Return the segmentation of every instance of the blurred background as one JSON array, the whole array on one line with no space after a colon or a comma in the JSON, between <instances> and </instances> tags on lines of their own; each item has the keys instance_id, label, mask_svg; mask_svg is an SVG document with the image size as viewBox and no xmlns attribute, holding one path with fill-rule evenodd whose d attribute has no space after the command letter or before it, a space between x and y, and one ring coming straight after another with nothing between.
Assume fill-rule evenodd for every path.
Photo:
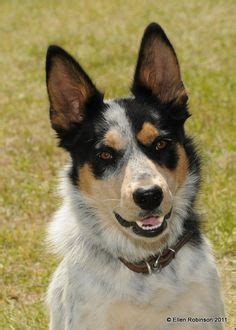
<instances>
[{"instance_id":1,"label":"blurred background","mask_svg":"<svg viewBox=\"0 0 236 330\"><path fill-rule=\"evenodd\" d=\"M227 307L228 321L226 329L234 329L233 312L233 297L235 293L233 286L233 257L235 250L233 243L234 227L233 211L235 206L235 177L233 171L235 164L235 131L233 127L235 119L235 61L236 1L226 0L138 1L133 0L95 1L54 1L0 0L0 191L0 329L47 329L48 317L44 302L45 292L51 276L58 262L55 257L48 253L44 240L46 226L53 212L61 202L54 192L57 182L56 175L68 158L63 151L56 147L57 142L50 126L48 115L48 104L45 86L45 55L48 44L58 44L66 49L77 58L107 98L128 95L140 41L144 28L152 21L158 22L165 30L176 50L180 61L184 81L190 96L190 111L193 115L186 123L187 130L196 138L203 156L204 163L202 188L198 208L203 217L203 227L206 234L212 241L222 282Z\"/></svg>"}]
</instances>

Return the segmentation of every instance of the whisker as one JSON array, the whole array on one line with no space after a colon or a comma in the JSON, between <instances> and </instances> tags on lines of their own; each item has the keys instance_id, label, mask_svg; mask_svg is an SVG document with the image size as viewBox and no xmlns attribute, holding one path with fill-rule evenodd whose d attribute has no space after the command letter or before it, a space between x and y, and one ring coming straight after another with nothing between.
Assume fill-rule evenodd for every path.
<instances>
[{"instance_id":1,"label":"whisker","mask_svg":"<svg viewBox=\"0 0 236 330\"><path fill-rule=\"evenodd\" d=\"M104 199L101 201L120 201L120 199Z\"/></svg>"}]
</instances>

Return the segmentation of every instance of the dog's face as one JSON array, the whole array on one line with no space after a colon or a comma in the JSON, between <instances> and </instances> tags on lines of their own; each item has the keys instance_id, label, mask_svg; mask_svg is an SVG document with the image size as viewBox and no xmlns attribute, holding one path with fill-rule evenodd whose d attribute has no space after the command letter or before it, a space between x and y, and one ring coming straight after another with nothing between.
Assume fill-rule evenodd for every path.
<instances>
[{"instance_id":1,"label":"dog's face","mask_svg":"<svg viewBox=\"0 0 236 330\"><path fill-rule=\"evenodd\" d=\"M185 183L189 172L189 160L184 145L185 138L183 124L189 115L187 109L187 96L181 79L179 66L174 50L162 29L157 24L151 24L145 31L142 41L132 87L133 97L104 102L103 97L80 66L73 58L60 48L55 46L50 46L47 57L47 84L50 102L50 116L52 124L60 139L61 146L70 152L73 162L71 176L74 185L79 192L94 209L101 225L104 230L111 228L120 231L130 239L147 243L165 239L168 235L170 227L175 225L170 220L176 196Z\"/></svg>"}]
</instances>

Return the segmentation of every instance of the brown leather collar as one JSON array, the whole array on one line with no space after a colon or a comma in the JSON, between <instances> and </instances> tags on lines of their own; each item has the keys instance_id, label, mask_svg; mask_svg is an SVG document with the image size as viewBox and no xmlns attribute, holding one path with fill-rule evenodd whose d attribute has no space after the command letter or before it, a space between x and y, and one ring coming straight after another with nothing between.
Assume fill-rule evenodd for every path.
<instances>
[{"instance_id":1,"label":"brown leather collar","mask_svg":"<svg viewBox=\"0 0 236 330\"><path fill-rule=\"evenodd\" d=\"M186 232L180 239L173 247L165 249L162 253L155 256L151 256L146 260L144 260L139 263L132 263L120 257L119 260L131 270L137 273L150 274L154 272L158 272L169 264L175 256L178 251L190 240L193 234L193 232Z\"/></svg>"}]
</instances>

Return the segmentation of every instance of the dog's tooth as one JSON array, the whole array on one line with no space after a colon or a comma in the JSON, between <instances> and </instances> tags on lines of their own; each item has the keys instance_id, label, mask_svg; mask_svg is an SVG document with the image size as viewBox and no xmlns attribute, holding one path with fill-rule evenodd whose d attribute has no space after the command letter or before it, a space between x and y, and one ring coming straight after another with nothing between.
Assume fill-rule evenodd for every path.
<instances>
[{"instance_id":1,"label":"dog's tooth","mask_svg":"<svg viewBox=\"0 0 236 330\"><path fill-rule=\"evenodd\" d=\"M143 230L148 231L156 229L161 226L162 223L157 224L152 226L144 225L141 221L137 221L136 224Z\"/></svg>"}]
</instances>

